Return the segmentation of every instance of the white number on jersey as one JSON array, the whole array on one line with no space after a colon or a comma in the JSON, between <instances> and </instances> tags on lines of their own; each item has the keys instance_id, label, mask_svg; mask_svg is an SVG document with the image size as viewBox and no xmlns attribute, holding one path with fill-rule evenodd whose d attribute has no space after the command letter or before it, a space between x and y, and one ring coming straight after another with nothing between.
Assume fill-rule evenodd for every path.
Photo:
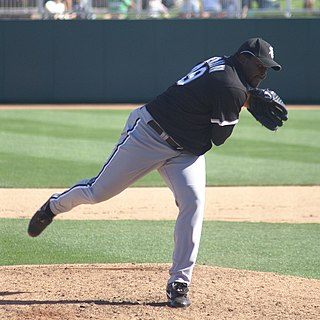
<instances>
[{"instance_id":1,"label":"white number on jersey","mask_svg":"<svg viewBox=\"0 0 320 320\"><path fill-rule=\"evenodd\" d=\"M184 85L198 78L204 74L208 69L210 73L216 71L220 71L225 69L224 59L221 57L213 57L197 65L185 76L179 80L177 81L177 85Z\"/></svg>"}]
</instances>

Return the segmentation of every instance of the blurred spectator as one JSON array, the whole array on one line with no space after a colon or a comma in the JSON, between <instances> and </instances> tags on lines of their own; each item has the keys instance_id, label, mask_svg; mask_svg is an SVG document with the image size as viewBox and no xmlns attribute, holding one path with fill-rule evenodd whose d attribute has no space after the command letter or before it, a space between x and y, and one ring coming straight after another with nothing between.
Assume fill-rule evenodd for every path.
<instances>
[{"instance_id":1,"label":"blurred spectator","mask_svg":"<svg viewBox=\"0 0 320 320\"><path fill-rule=\"evenodd\" d=\"M246 18L248 13L248 9L251 8L251 1L249 0L242 0L242 5L241 18Z\"/></svg>"},{"instance_id":2,"label":"blurred spectator","mask_svg":"<svg viewBox=\"0 0 320 320\"><path fill-rule=\"evenodd\" d=\"M48 18L55 19L63 19L65 14L66 8L65 4L63 0L50 0L45 3L44 7L48 16Z\"/></svg>"},{"instance_id":3,"label":"blurred spectator","mask_svg":"<svg viewBox=\"0 0 320 320\"><path fill-rule=\"evenodd\" d=\"M148 16L148 17L153 18L167 18L169 17L169 13L168 9L162 2L162 0L148 0L146 4L146 8Z\"/></svg>"},{"instance_id":4,"label":"blurred spectator","mask_svg":"<svg viewBox=\"0 0 320 320\"><path fill-rule=\"evenodd\" d=\"M223 17L230 18L238 17L239 16L240 6L240 1L242 0L222 0L222 5Z\"/></svg>"},{"instance_id":5,"label":"blurred spectator","mask_svg":"<svg viewBox=\"0 0 320 320\"><path fill-rule=\"evenodd\" d=\"M304 4L304 9L314 9L315 5L315 0L304 0L303 6Z\"/></svg>"},{"instance_id":6,"label":"blurred spectator","mask_svg":"<svg viewBox=\"0 0 320 320\"><path fill-rule=\"evenodd\" d=\"M252 7L252 1L250 0L242 0L242 11L241 16L242 18L246 18L248 13L248 9L251 9Z\"/></svg>"},{"instance_id":7,"label":"blurred spectator","mask_svg":"<svg viewBox=\"0 0 320 320\"><path fill-rule=\"evenodd\" d=\"M162 0L162 3L169 9L170 9L176 6L175 0Z\"/></svg>"},{"instance_id":8,"label":"blurred spectator","mask_svg":"<svg viewBox=\"0 0 320 320\"><path fill-rule=\"evenodd\" d=\"M72 10L72 0L64 0L65 6L65 11L67 12L71 12Z\"/></svg>"},{"instance_id":9,"label":"blurred spectator","mask_svg":"<svg viewBox=\"0 0 320 320\"><path fill-rule=\"evenodd\" d=\"M202 10L201 17L204 18L221 18L222 16L222 4L220 0L202 0Z\"/></svg>"},{"instance_id":10,"label":"blurred spectator","mask_svg":"<svg viewBox=\"0 0 320 320\"><path fill-rule=\"evenodd\" d=\"M88 0L74 0L74 3L70 0L50 0L45 2L44 6L45 12L44 18L47 19L64 20L68 20L80 18L88 18L87 11Z\"/></svg>"},{"instance_id":11,"label":"blurred spectator","mask_svg":"<svg viewBox=\"0 0 320 320\"><path fill-rule=\"evenodd\" d=\"M111 19L123 19L127 18L127 16L129 9L132 5L132 4L131 0L107 0L108 6L109 11L110 13L108 17Z\"/></svg>"},{"instance_id":12,"label":"blurred spectator","mask_svg":"<svg viewBox=\"0 0 320 320\"><path fill-rule=\"evenodd\" d=\"M61 0L50 0L45 3L44 7L47 12L53 16L63 15L65 13L66 9L66 7L63 1Z\"/></svg>"},{"instance_id":13,"label":"blurred spectator","mask_svg":"<svg viewBox=\"0 0 320 320\"><path fill-rule=\"evenodd\" d=\"M179 15L180 18L198 18L200 15L200 5L199 0L183 0L181 7L181 9Z\"/></svg>"},{"instance_id":14,"label":"blurred spectator","mask_svg":"<svg viewBox=\"0 0 320 320\"><path fill-rule=\"evenodd\" d=\"M280 7L280 2L279 4L278 0L256 0L258 8L261 9L279 9ZM252 9L253 7L253 1L251 0L242 0L242 15L241 13L242 18L246 18L247 17L248 9Z\"/></svg>"},{"instance_id":15,"label":"blurred spectator","mask_svg":"<svg viewBox=\"0 0 320 320\"><path fill-rule=\"evenodd\" d=\"M90 19L93 17L91 13L90 12L90 7L89 0L73 0L72 11L76 16L77 19Z\"/></svg>"},{"instance_id":16,"label":"blurred spectator","mask_svg":"<svg viewBox=\"0 0 320 320\"><path fill-rule=\"evenodd\" d=\"M259 8L264 9L264 8L275 9L279 9L280 7L280 2L279 4L278 0L259 0L258 3Z\"/></svg>"}]
</instances>

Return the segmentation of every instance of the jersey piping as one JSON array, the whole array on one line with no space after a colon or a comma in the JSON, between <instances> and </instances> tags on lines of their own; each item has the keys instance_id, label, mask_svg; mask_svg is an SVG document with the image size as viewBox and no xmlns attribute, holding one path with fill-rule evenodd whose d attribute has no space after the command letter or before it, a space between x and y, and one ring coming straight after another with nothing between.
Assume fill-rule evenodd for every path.
<instances>
[{"instance_id":1,"label":"jersey piping","mask_svg":"<svg viewBox=\"0 0 320 320\"><path fill-rule=\"evenodd\" d=\"M108 167L110 163L119 151L120 148L127 142L130 137L130 133L134 131L137 127L139 123L141 120L139 117L134 124L133 127L127 130L127 136L121 142L117 144L113 152L110 156L109 158L102 168L98 175L90 180L90 181L84 184L82 183L77 184L68 190L60 194L59 194L57 198L61 197L66 194L75 189L79 188L88 187L92 187L99 178L107 168Z\"/></svg>"},{"instance_id":2,"label":"jersey piping","mask_svg":"<svg viewBox=\"0 0 320 320\"><path fill-rule=\"evenodd\" d=\"M218 124L220 126L224 126L233 125L237 124L239 120L237 119L233 121L229 121L225 120L226 121L220 121L220 119L211 119L211 123L216 124Z\"/></svg>"}]
</instances>

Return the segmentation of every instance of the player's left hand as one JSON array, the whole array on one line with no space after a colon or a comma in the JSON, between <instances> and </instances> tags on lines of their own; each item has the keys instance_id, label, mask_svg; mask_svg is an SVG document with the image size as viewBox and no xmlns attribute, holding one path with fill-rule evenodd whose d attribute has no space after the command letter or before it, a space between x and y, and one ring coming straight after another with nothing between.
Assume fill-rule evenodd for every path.
<instances>
[{"instance_id":1,"label":"player's left hand","mask_svg":"<svg viewBox=\"0 0 320 320\"><path fill-rule=\"evenodd\" d=\"M252 114L254 118L264 126L270 130L275 131L282 126L284 121L287 121L288 117L288 112L286 107L284 103L280 97L273 91L269 89L264 89L256 88L249 91L248 108L247 106L248 111Z\"/></svg>"}]
</instances>

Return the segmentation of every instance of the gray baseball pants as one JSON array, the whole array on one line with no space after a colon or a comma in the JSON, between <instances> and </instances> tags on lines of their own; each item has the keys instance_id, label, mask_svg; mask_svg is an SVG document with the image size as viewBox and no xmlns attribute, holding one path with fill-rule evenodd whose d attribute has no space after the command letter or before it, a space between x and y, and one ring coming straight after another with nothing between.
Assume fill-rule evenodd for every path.
<instances>
[{"instance_id":1,"label":"gray baseball pants","mask_svg":"<svg viewBox=\"0 0 320 320\"><path fill-rule=\"evenodd\" d=\"M54 214L64 213L81 204L92 204L108 200L127 188L137 180L153 170L157 170L173 193L179 211L174 230L174 243L173 262L169 272L170 276L168 283L176 281L190 283L198 252L201 235L205 196L205 156L197 156L185 151L175 150L153 129L146 123L153 119L144 106L132 111L122 132L119 140L102 169L96 177L80 181L69 189L59 195L53 196L50 201L50 208ZM152 211L149 216L152 217Z\"/></svg>"}]
</instances>

